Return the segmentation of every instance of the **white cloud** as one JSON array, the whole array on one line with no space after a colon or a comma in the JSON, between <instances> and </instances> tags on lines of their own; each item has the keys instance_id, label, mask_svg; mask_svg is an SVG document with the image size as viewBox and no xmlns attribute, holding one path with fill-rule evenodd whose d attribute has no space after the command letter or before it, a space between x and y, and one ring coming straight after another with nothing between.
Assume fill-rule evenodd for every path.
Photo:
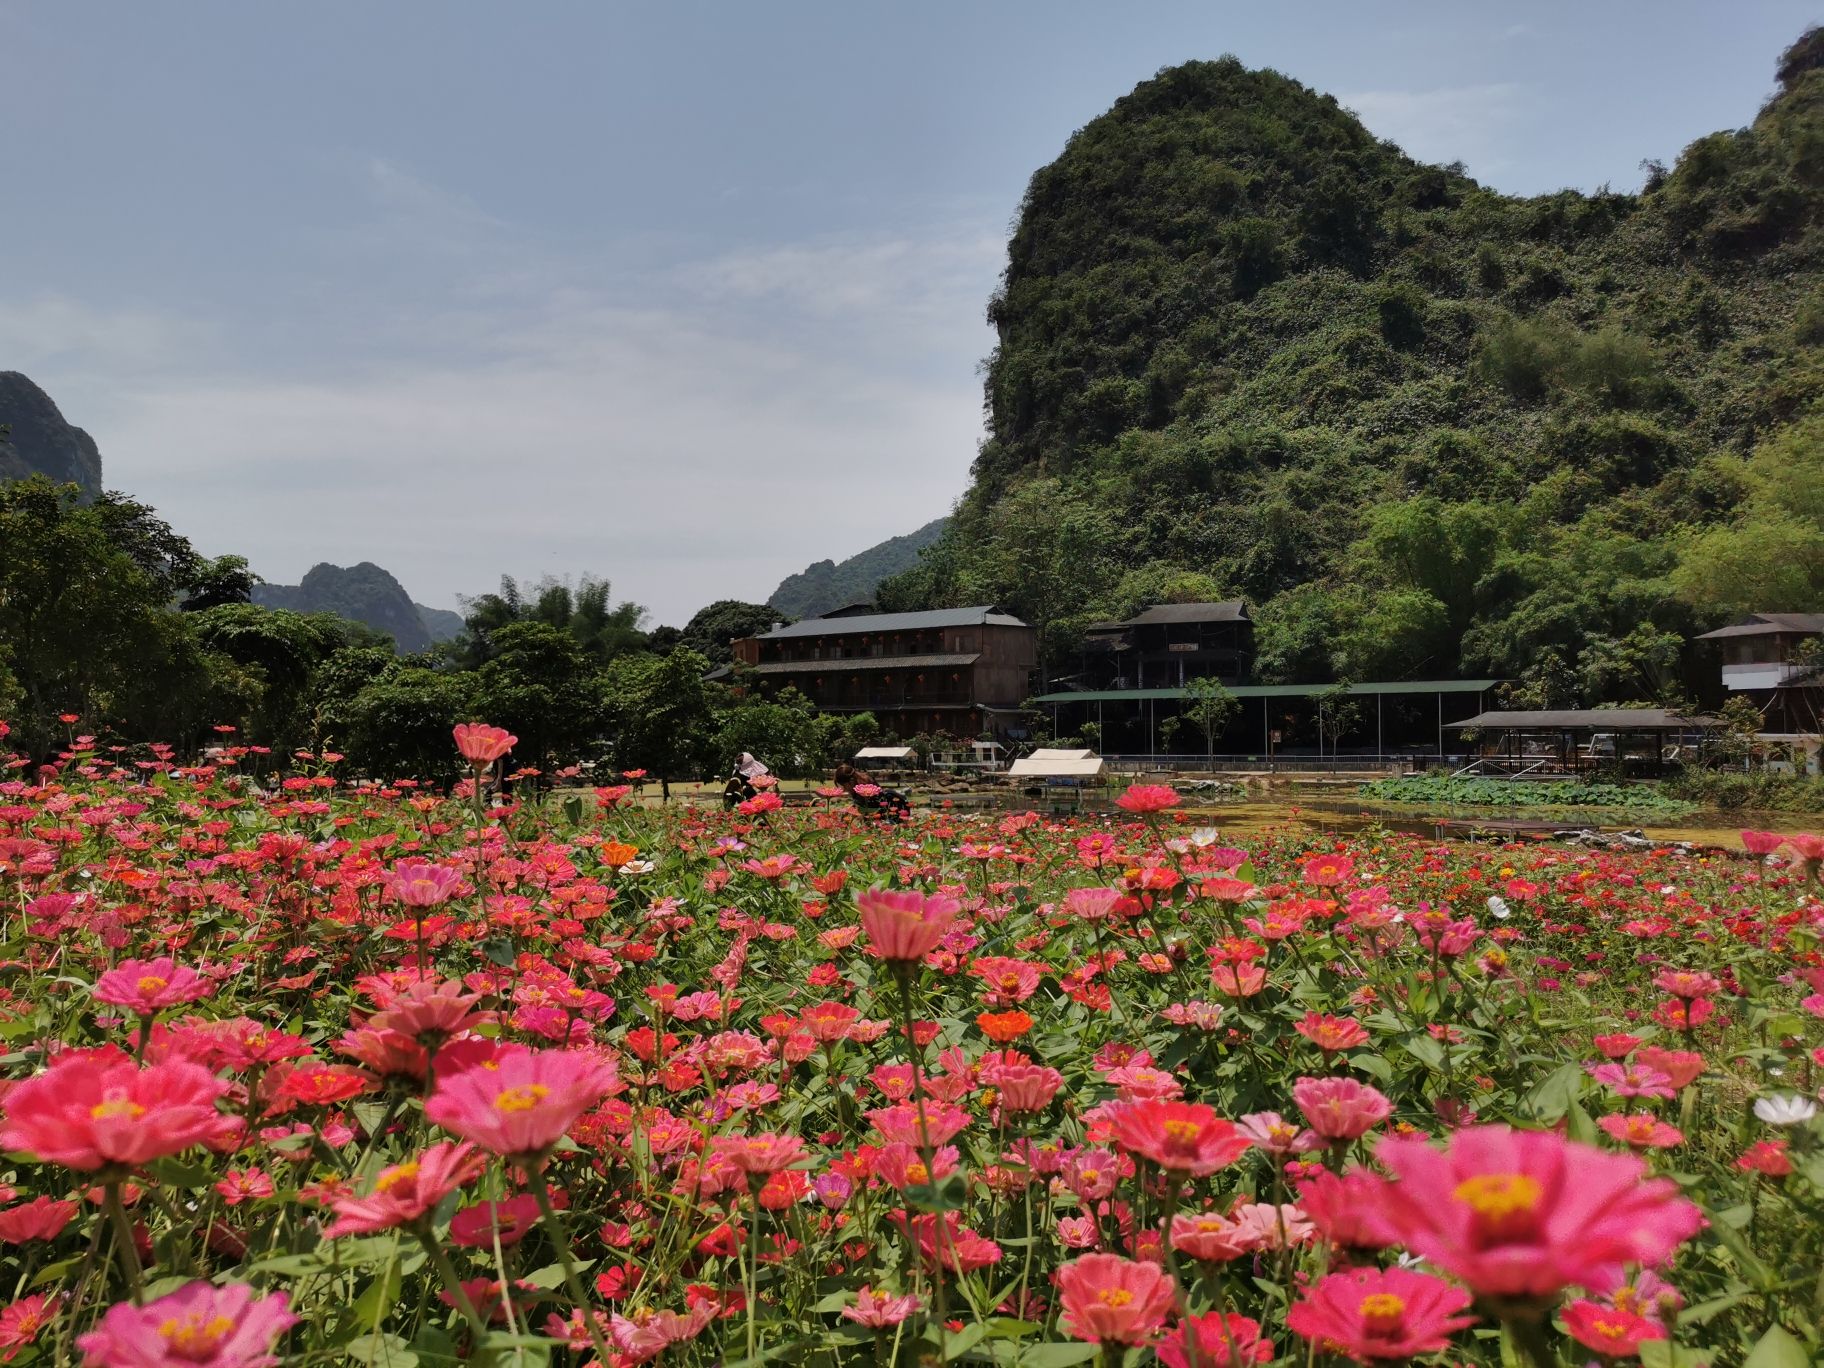
<instances>
[{"instance_id":1,"label":"white cloud","mask_svg":"<svg viewBox=\"0 0 1824 1368\"><path fill-rule=\"evenodd\" d=\"M716 597L764 597L785 574L910 530L943 512L963 490L982 427L977 363L993 342L982 313L1002 256L1002 235L981 221L947 222L671 256L642 271L653 244L557 246L386 158L346 164L366 209L335 223L300 225L300 256L321 269L298 292L306 306L272 320L211 320L211 326L54 300L0 316L0 357L15 357L101 445L109 483L146 499L208 552L242 551L268 579L291 583L315 562L373 560L393 571L418 600L440 606L491 587L500 574L597 573L671 623Z\"/></svg>"},{"instance_id":2,"label":"white cloud","mask_svg":"<svg viewBox=\"0 0 1824 1368\"><path fill-rule=\"evenodd\" d=\"M1373 90L1338 94L1339 103L1354 111L1375 135L1392 140L1418 160L1436 163L1464 160L1472 173L1485 180L1510 165L1501 148L1512 145L1512 124L1527 117L1528 88L1516 83L1503 82L1422 90Z\"/></svg>"}]
</instances>

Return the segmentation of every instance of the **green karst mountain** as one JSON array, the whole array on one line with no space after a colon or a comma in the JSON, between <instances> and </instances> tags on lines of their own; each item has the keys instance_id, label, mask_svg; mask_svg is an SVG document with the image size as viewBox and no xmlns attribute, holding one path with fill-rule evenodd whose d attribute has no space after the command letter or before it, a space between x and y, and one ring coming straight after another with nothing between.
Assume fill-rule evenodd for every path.
<instances>
[{"instance_id":1,"label":"green karst mountain","mask_svg":"<svg viewBox=\"0 0 1824 1368\"><path fill-rule=\"evenodd\" d=\"M307 572L298 586L263 584L254 589L254 601L262 606L289 609L303 613L329 613L364 624L393 637L397 650L407 653L423 651L436 642L452 639L463 630L463 618L453 611L433 609L414 603L396 578L381 567L366 561L350 567L320 563Z\"/></svg>"},{"instance_id":2,"label":"green karst mountain","mask_svg":"<svg viewBox=\"0 0 1824 1368\"><path fill-rule=\"evenodd\" d=\"M1749 126L1697 140L1669 168L1649 163L1643 190L1509 197L1377 139L1331 97L1227 58L1164 70L1082 129L1030 182L990 314L1000 340L986 367L987 438L951 525L915 568L882 586L882 602L900 607L994 601L1041 624L1055 659L1084 623L1147 601L1245 595L1258 606L1265 677L1418 677L1464 671L1527 678L1542 696L1643 697L1679 686L1675 638L1738 608L1824 609L1824 525L1814 488L1824 460L1824 274L1824 40L1813 30L1783 56L1774 93Z\"/></svg>"},{"instance_id":3,"label":"green karst mountain","mask_svg":"<svg viewBox=\"0 0 1824 1368\"><path fill-rule=\"evenodd\" d=\"M92 500L102 492L102 461L95 441L87 432L68 423L53 400L31 379L17 371L0 371L0 481L22 479L38 473L58 484L73 483L81 487L84 497Z\"/></svg>"},{"instance_id":4,"label":"green karst mountain","mask_svg":"<svg viewBox=\"0 0 1824 1368\"><path fill-rule=\"evenodd\" d=\"M840 607L872 599L880 582L915 567L920 553L939 539L949 520L940 518L908 534L895 537L839 562L825 560L814 563L801 572L787 577L766 600L769 605L791 618L813 617Z\"/></svg>"}]
</instances>

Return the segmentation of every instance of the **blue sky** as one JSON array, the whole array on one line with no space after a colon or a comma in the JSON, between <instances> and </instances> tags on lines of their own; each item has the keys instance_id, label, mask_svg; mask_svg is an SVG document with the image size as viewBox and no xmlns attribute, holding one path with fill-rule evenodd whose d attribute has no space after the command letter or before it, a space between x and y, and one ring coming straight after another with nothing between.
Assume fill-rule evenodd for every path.
<instances>
[{"instance_id":1,"label":"blue sky","mask_svg":"<svg viewBox=\"0 0 1824 1368\"><path fill-rule=\"evenodd\" d=\"M595 573L674 624L714 597L764 598L781 576L823 556L841 557L942 514L964 486L981 425L978 365L992 342L982 316L1025 181L1079 127L1161 66L1229 53L1334 93L1372 128L1426 161L1462 159L1483 182L1513 193L1639 184L1642 158L1672 159L1695 136L1747 122L1770 90L1776 54L1820 14L1807 4L1123 3L470 3L430 0L294 5L0 0L1 369L24 369L101 442L109 484L148 500L206 551L241 550L268 579L291 583L315 561L377 560L436 607L491 587L499 574Z\"/></svg>"}]
</instances>

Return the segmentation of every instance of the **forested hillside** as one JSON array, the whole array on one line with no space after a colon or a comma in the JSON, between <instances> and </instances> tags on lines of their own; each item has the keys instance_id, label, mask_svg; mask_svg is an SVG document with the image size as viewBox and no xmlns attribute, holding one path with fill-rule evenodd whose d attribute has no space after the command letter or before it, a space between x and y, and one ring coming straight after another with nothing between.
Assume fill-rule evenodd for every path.
<instances>
[{"instance_id":1,"label":"forested hillside","mask_svg":"<svg viewBox=\"0 0 1824 1368\"><path fill-rule=\"evenodd\" d=\"M893 607L994 601L1039 623L1054 655L1089 621L1151 599L1245 596L1258 606L1264 677L1417 677L1463 671L1529 679L1542 697L1636 698L1677 690L1683 637L1736 608L1824 608L1824 528L1819 499L1824 423L1813 406L1824 372L1819 212L1824 173L1824 42L1814 30L1784 54L1773 95L1748 127L1699 139L1669 167L1648 163L1644 189L1512 198L1378 140L1331 97L1227 58L1164 70L1088 125L1029 184L990 317L1000 333L985 379L989 433L952 526L915 569L882 587Z\"/></svg>"},{"instance_id":2,"label":"forested hillside","mask_svg":"<svg viewBox=\"0 0 1824 1368\"><path fill-rule=\"evenodd\" d=\"M872 599L880 583L917 565L920 553L940 539L948 520L939 518L913 532L895 537L839 562L824 559L783 580L768 598L767 603L790 618L814 617L840 607Z\"/></svg>"}]
</instances>

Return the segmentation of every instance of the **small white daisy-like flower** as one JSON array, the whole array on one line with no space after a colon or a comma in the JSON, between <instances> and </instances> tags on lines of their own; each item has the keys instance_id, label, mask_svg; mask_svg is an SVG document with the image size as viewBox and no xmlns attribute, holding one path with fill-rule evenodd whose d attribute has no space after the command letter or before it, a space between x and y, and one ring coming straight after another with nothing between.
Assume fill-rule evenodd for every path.
<instances>
[{"instance_id":1,"label":"small white daisy-like flower","mask_svg":"<svg viewBox=\"0 0 1824 1368\"><path fill-rule=\"evenodd\" d=\"M1487 900L1487 906L1489 913L1497 919L1506 920L1511 916L1511 910L1508 904L1501 897L1492 895Z\"/></svg>"},{"instance_id":2,"label":"small white daisy-like flower","mask_svg":"<svg viewBox=\"0 0 1824 1368\"><path fill-rule=\"evenodd\" d=\"M1767 1124L1780 1127L1789 1127L1805 1124L1818 1114L1818 1104L1810 1099L1794 1094L1783 1094L1756 1100L1753 1110L1756 1117Z\"/></svg>"},{"instance_id":3,"label":"small white daisy-like flower","mask_svg":"<svg viewBox=\"0 0 1824 1368\"><path fill-rule=\"evenodd\" d=\"M1219 838L1219 830L1213 827L1202 827L1194 830L1190 838L1192 844L1200 848L1206 848L1216 843Z\"/></svg>"}]
</instances>

